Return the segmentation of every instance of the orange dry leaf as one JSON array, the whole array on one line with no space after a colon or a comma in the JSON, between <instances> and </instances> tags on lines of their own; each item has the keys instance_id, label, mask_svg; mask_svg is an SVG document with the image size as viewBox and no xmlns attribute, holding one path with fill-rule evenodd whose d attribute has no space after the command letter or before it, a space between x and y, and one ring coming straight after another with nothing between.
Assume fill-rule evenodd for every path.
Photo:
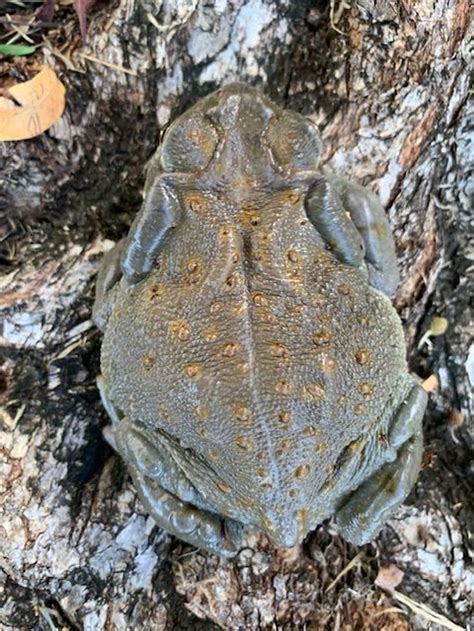
<instances>
[{"instance_id":1,"label":"orange dry leaf","mask_svg":"<svg viewBox=\"0 0 474 631\"><path fill-rule=\"evenodd\" d=\"M62 115L65 105L65 88L52 69L45 67L34 78L29 81L9 87L6 92L10 98L0 97L0 141L14 141L32 138L42 133L56 122Z\"/></svg>"},{"instance_id":2,"label":"orange dry leaf","mask_svg":"<svg viewBox=\"0 0 474 631\"><path fill-rule=\"evenodd\" d=\"M430 393L434 392L438 389L439 385L439 383L438 379L436 375L433 374L423 381L421 385L424 390L428 393Z\"/></svg>"}]
</instances>

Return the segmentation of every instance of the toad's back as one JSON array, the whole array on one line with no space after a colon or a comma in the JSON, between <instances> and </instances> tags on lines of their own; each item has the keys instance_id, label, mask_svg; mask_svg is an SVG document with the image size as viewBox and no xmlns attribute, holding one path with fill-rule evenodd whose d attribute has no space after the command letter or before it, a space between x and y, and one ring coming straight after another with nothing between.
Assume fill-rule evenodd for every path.
<instances>
[{"instance_id":1,"label":"toad's back","mask_svg":"<svg viewBox=\"0 0 474 631\"><path fill-rule=\"evenodd\" d=\"M403 337L401 327L388 299L369 287L362 271L340 263L323 245L323 240L306 218L301 192L297 186L253 195L253 201L235 193L231 201L218 191L178 190L185 215L163 247L154 270L145 280L121 293L110 318L103 345L102 370L118 408L147 428L160 430L171 446L179 444L174 456L198 488L224 514L252 523L278 524L281 513L300 516L289 521L303 532L311 521L319 522L325 495L339 475L350 478L353 469L343 472L345 460L356 469L355 452L363 453L367 437L387 430L392 401L400 398L408 386L404 379ZM291 542L292 535L283 533L282 543ZM226 212L214 212L224 204Z\"/></svg>"}]
</instances>

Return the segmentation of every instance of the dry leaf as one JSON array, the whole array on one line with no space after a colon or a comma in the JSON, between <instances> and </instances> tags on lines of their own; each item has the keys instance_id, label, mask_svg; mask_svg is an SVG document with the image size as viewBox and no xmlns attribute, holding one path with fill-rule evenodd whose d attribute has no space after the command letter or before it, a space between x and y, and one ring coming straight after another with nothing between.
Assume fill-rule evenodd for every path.
<instances>
[{"instance_id":1,"label":"dry leaf","mask_svg":"<svg viewBox=\"0 0 474 631\"><path fill-rule=\"evenodd\" d=\"M73 6L78 16L82 42L85 46L87 39L87 13L89 9L100 3L100 0L72 0ZM38 21L43 22L50 22L53 20L55 11L55 0L45 0L37 16Z\"/></svg>"},{"instance_id":2,"label":"dry leaf","mask_svg":"<svg viewBox=\"0 0 474 631\"><path fill-rule=\"evenodd\" d=\"M65 88L51 68L44 67L34 78L28 81L8 88L8 94L10 98L0 97L0 141L15 141L33 138L52 126L62 115L65 105Z\"/></svg>"},{"instance_id":3,"label":"dry leaf","mask_svg":"<svg viewBox=\"0 0 474 631\"><path fill-rule=\"evenodd\" d=\"M80 31L83 44L86 44L87 38L87 19L86 15L89 9L93 7L97 2L99 0L73 0L73 5L76 12L79 18Z\"/></svg>"},{"instance_id":4,"label":"dry leaf","mask_svg":"<svg viewBox=\"0 0 474 631\"><path fill-rule=\"evenodd\" d=\"M50 22L53 20L55 11L55 0L45 0L37 15L37 20L43 22Z\"/></svg>"},{"instance_id":5,"label":"dry leaf","mask_svg":"<svg viewBox=\"0 0 474 631\"><path fill-rule=\"evenodd\" d=\"M375 584L379 587L391 593L400 584L403 579L404 575L403 571L393 564L383 567L379 568L378 574L375 580Z\"/></svg>"},{"instance_id":6,"label":"dry leaf","mask_svg":"<svg viewBox=\"0 0 474 631\"><path fill-rule=\"evenodd\" d=\"M423 381L421 385L424 390L428 393L431 393L436 391L439 387L439 381L436 375L434 374L433 374Z\"/></svg>"}]
</instances>

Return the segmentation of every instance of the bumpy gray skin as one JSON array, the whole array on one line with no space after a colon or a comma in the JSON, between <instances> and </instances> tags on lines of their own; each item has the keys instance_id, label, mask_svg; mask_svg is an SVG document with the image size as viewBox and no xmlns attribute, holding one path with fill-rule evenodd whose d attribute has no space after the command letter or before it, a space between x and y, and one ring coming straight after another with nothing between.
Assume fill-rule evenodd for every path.
<instances>
[{"instance_id":1,"label":"bumpy gray skin","mask_svg":"<svg viewBox=\"0 0 474 631\"><path fill-rule=\"evenodd\" d=\"M298 114L280 108L251 87L235 83L213 93L175 121L149 165L143 206L126 238L108 254L98 280L94 319L104 332L99 387L112 422L105 436L126 462L144 503L159 525L192 544L230 557L237 552L244 527L262 529L277 546L293 546L325 519L334 515L344 538L359 545L371 540L412 488L419 470L422 450L421 424L427 398L424 392L407 370L403 330L389 299L398 282L394 245L383 210L373 193L318 169L321 142L315 124Z\"/></svg>"}]
</instances>

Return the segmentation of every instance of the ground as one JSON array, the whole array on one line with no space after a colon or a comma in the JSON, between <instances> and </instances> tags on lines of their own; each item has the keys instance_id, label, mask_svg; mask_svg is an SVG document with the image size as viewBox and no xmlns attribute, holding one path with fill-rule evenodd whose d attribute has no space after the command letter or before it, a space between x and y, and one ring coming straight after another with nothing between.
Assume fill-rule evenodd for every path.
<instances>
[{"instance_id":1,"label":"ground","mask_svg":"<svg viewBox=\"0 0 474 631\"><path fill-rule=\"evenodd\" d=\"M29 79L44 64L54 68L68 90L65 114L49 131L30 141L0 143L1 280L0 305L2 309L0 443L0 623L1 629L169 629L173 628L460 629L472 624L473 578L469 532L472 527L472 390L474 383L474 352L472 344L473 245L472 238L472 105L468 103L470 26L466 0L360 0L356 2L241 0L206 3L195 0L118 0L90 9L87 45L80 38L77 19L68 5L59 6L53 26L32 32L31 39L42 44L32 56L1 59L0 72L4 85ZM125 233L140 203L144 166L158 142L161 128L200 96L236 78L260 86L276 100L315 118L322 130L325 166L376 190L387 211L395 235L402 276L395 304L404 322L411 370L433 385L425 425L425 463L415 490L373 544L356 549L341 541L330 523L319 528L301 547L287 551L274 550L263 537L251 537L237 558L229 562L196 550L164 534L145 513L122 463L105 444L100 430L108 422L95 385L101 336L90 320L96 271L103 253ZM33 16L26 0L23 8L12 2L0 10L5 32L12 28L7 15Z\"/></svg>"}]
</instances>

